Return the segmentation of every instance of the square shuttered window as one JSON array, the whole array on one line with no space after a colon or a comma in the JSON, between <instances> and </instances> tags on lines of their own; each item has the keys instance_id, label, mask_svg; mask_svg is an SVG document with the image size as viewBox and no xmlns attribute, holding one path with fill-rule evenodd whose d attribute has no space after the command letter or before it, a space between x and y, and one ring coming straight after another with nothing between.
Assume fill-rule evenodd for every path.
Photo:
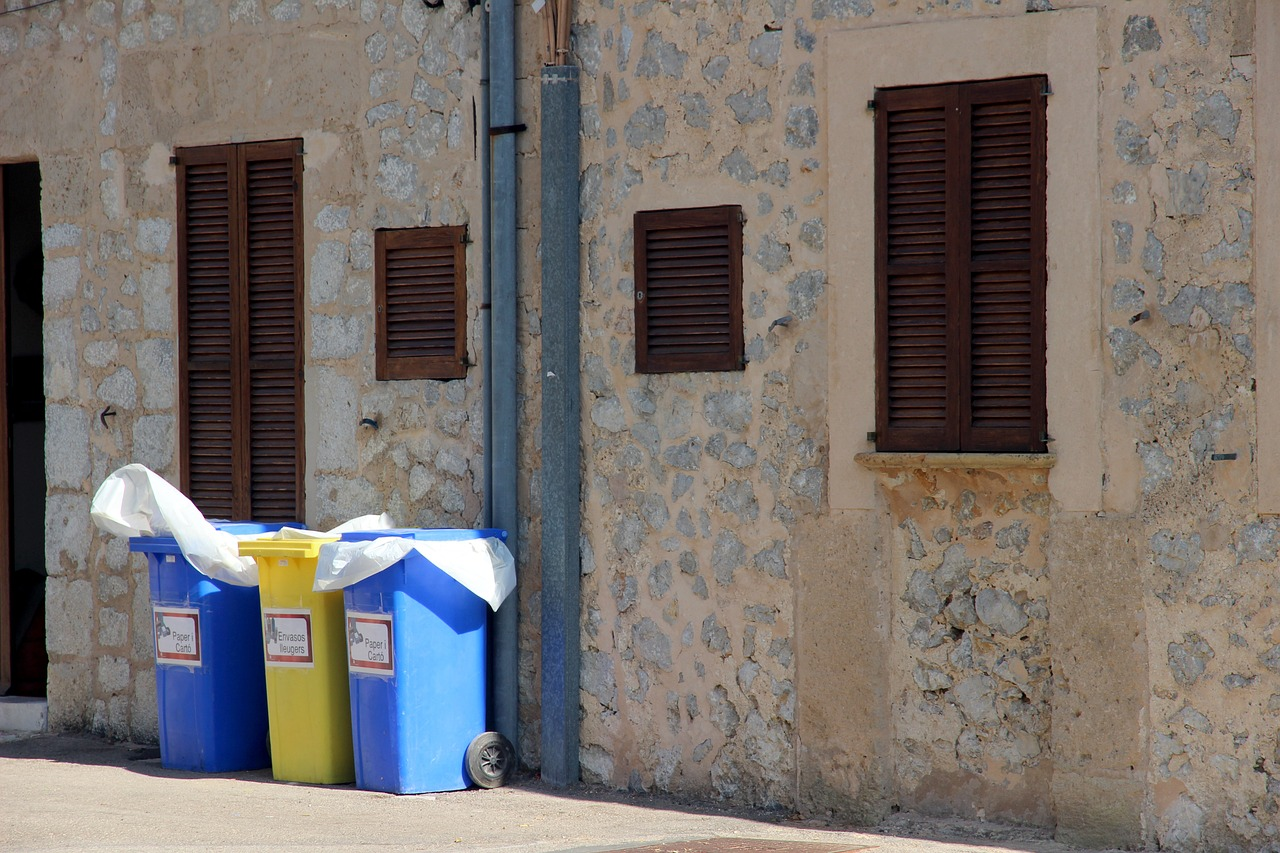
<instances>
[{"instance_id":1,"label":"square shuttered window","mask_svg":"<svg viewBox=\"0 0 1280 853\"><path fill-rule=\"evenodd\" d=\"M982 452L1044 452L1045 444L1046 121L1044 77L1025 78L881 90L876 93L877 183L877 450L885 451Z\"/></svg>"},{"instance_id":2,"label":"square shuttered window","mask_svg":"<svg viewBox=\"0 0 1280 853\"><path fill-rule=\"evenodd\" d=\"M377 341L376 352L376 374L378 379L457 379L466 377L467 363L465 340L466 308L465 226L440 227L379 231L375 233Z\"/></svg>"},{"instance_id":3,"label":"square shuttered window","mask_svg":"<svg viewBox=\"0 0 1280 853\"><path fill-rule=\"evenodd\" d=\"M637 212L634 219L635 275L636 371L642 373L742 370L743 366L742 271L742 216L740 206L726 206Z\"/></svg>"},{"instance_id":4,"label":"square shuttered window","mask_svg":"<svg viewBox=\"0 0 1280 853\"><path fill-rule=\"evenodd\" d=\"M207 517L264 521L302 520L303 402L301 331L301 141L289 140L177 149L180 339L181 451L184 490Z\"/></svg>"}]
</instances>

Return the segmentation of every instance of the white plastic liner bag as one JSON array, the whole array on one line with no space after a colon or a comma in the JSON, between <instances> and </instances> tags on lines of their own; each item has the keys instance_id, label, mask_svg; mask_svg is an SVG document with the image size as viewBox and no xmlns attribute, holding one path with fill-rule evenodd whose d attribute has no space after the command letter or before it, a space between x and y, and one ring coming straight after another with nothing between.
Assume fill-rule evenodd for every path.
<instances>
[{"instance_id":1,"label":"white plastic liner bag","mask_svg":"<svg viewBox=\"0 0 1280 853\"><path fill-rule=\"evenodd\" d=\"M344 588L384 570L416 552L486 602L495 612L515 587L516 578L514 557L503 541L495 537L452 540L417 540L400 537L383 537L372 540L328 543L319 549L314 591L319 592Z\"/></svg>"},{"instance_id":2,"label":"white plastic liner bag","mask_svg":"<svg viewBox=\"0 0 1280 853\"><path fill-rule=\"evenodd\" d=\"M271 534L259 535L251 538L296 539L311 539L332 538L348 532L391 529L396 526L394 521L386 512L378 515L366 515L355 518L341 524L327 531L317 531L300 528L284 528Z\"/></svg>"},{"instance_id":3,"label":"white plastic liner bag","mask_svg":"<svg viewBox=\"0 0 1280 853\"><path fill-rule=\"evenodd\" d=\"M130 464L119 469L107 477L94 496L90 511L91 518L101 530L119 536L172 536L186 559L205 576L237 586L258 586L259 582L257 562L253 557L240 557L238 549L239 540L269 538L325 538L352 531L381 530L396 527L388 514L360 516L326 532L287 527L273 533L253 533L238 536L215 528L185 495L153 471L141 464Z\"/></svg>"},{"instance_id":4,"label":"white plastic liner bag","mask_svg":"<svg viewBox=\"0 0 1280 853\"><path fill-rule=\"evenodd\" d=\"M110 474L97 491L91 505L90 515L95 524L104 531L122 537L145 536L173 536L187 561L205 576L237 586L258 586L257 562L251 557L239 557L237 537L213 527L185 495L157 474L141 464L129 464Z\"/></svg>"}]
</instances>

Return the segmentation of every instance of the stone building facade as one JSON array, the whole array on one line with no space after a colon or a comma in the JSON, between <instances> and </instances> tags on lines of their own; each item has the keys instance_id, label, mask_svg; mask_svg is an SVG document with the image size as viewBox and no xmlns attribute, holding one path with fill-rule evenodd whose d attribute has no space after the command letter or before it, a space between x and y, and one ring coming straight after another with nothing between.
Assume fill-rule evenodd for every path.
<instances>
[{"instance_id":1,"label":"stone building facade","mask_svg":"<svg viewBox=\"0 0 1280 853\"><path fill-rule=\"evenodd\" d=\"M581 773L586 780L871 820L899 808L1040 824L1077 843L1187 850L1260 850L1280 846L1280 626L1274 577L1280 546L1280 452L1273 437L1280 385L1280 256L1266 238L1280 198L1280 11L1250 0L580 0L574 14L572 59L581 69L582 364ZM306 522L315 527L383 509L408 526L474 526L483 500L481 372L456 380L375 380L372 251L377 228L479 224L480 9L452 0L433 10L416 0L63 0L28 9L12 0L0 18L0 163L39 163L43 261L48 692L50 725L148 741L157 729L146 570L122 543L98 535L87 520L91 492L112 469L135 461L178 480L175 147L302 138L305 276ZM1048 75L1047 454L876 454L874 364L874 99L876 88L1029 75ZM635 370L634 212L728 204L742 206L745 367L738 372L638 374ZM539 764L539 237L537 133L519 136L519 487L521 756ZM519 120L537 128L541 21L518 5ZM468 352L481 360L477 247L468 250Z\"/></svg>"}]
</instances>

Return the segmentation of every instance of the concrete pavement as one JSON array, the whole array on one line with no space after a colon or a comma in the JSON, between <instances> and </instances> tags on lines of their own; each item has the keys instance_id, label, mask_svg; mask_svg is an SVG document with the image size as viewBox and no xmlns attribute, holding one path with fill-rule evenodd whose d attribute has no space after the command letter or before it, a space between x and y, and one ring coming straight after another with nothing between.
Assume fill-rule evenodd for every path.
<instances>
[{"instance_id":1,"label":"concrete pavement","mask_svg":"<svg viewBox=\"0 0 1280 853\"><path fill-rule=\"evenodd\" d=\"M857 830L789 819L780 813L721 808L715 805L580 786L568 790L552 788L531 777L519 777L510 787L432 795L400 796L356 790L353 786L312 786L273 782L269 771L206 775L162 769L157 748L111 743L88 736L65 735L0 736L0 850L260 851L373 849L478 853L599 853L645 847L647 852L699 853L698 839L726 839L700 849L828 853L862 849L890 853L1083 853L1048 839L1045 832L976 822L944 821L899 814L881 827ZM752 845L746 839L770 840L774 846ZM783 848L781 842L814 844Z\"/></svg>"}]
</instances>

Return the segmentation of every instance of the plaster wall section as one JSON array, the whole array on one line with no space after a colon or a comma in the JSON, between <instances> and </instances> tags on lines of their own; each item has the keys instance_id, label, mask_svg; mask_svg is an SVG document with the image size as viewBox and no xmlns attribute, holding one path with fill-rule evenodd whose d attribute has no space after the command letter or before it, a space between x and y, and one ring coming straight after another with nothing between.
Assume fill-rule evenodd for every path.
<instances>
[{"instance_id":1,"label":"plaster wall section","mask_svg":"<svg viewBox=\"0 0 1280 853\"><path fill-rule=\"evenodd\" d=\"M142 462L178 483L176 185L169 159L175 147L300 137L305 147L302 185L307 523L322 528L359 514L386 510L403 526L476 526L482 505L481 371L474 365L464 380L379 382L374 379L373 234L379 228L468 225L468 354L479 363L479 181L474 118L479 89L479 17L463 2L437 9L371 0L96 2L52 4L0 18L0 55L12 84L1 95L0 159L39 161L43 183L48 500L46 532L51 724L148 741L157 736L146 566L124 546L89 528L88 498L107 473L128 462ZM104 425L96 415L109 404L119 414ZM519 427L528 437L537 412Z\"/></svg>"}]
</instances>

